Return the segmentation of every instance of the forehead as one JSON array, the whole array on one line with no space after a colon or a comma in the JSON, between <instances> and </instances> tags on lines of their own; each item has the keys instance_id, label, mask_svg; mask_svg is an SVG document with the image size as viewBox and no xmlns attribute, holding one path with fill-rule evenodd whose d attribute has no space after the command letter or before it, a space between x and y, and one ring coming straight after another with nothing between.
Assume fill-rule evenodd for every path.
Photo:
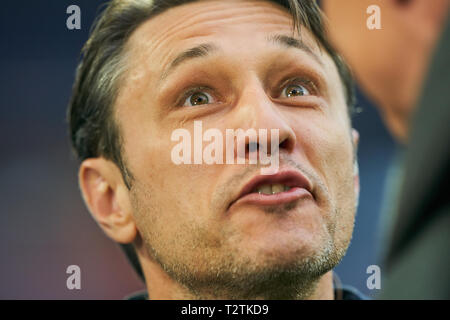
<instances>
[{"instance_id":1,"label":"forehead","mask_svg":"<svg viewBox=\"0 0 450 320\"><path fill-rule=\"evenodd\" d=\"M131 36L127 43L125 60L126 70L116 101L116 116L123 118L130 110L141 112L142 105L154 105L157 99L162 97L161 91L167 93L166 89L187 80L194 71L207 73L211 76L216 71L226 69L227 80L233 79L233 88L241 88L251 78L259 77L261 81L274 71L296 64L320 74L330 94L329 99L337 102L346 115L343 85L334 62L324 49L319 48L314 36L305 28L301 28L301 36L294 32L293 19L287 9L275 3L261 0L204 0L189 3L171 8L153 17L142 24ZM180 70L175 68L175 72L171 68L178 57L190 49L205 44L210 44L219 49L214 53L214 57L197 59L192 63L184 63ZM284 45L275 44L267 39L279 35L286 35L300 39L308 47L309 55L303 50L293 50ZM165 77L168 70L172 70L170 78ZM157 113L159 108L149 108ZM315 55L316 59L312 59L311 54Z\"/></svg>"},{"instance_id":2,"label":"forehead","mask_svg":"<svg viewBox=\"0 0 450 320\"><path fill-rule=\"evenodd\" d=\"M186 49L202 43L216 43L230 49L247 48L252 45L258 45L258 42L272 33L293 35L293 20L289 12L283 7L272 2L257 0L229 0L225 1L211 0L202 0L174 7L167 10L142 24L133 34L127 44L127 51L133 56L128 62L132 64L136 63L141 70L147 66L151 66L151 71L155 72L167 66L177 54ZM302 40L318 54L323 56L311 34L302 28ZM145 61L145 66L141 63Z\"/></svg>"}]
</instances>

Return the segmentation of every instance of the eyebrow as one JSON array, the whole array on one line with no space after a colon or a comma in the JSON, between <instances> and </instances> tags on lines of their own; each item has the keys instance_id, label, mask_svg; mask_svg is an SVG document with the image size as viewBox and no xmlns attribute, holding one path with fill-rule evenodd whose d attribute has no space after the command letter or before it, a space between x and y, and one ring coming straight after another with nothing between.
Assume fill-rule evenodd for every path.
<instances>
[{"instance_id":1,"label":"eyebrow","mask_svg":"<svg viewBox=\"0 0 450 320\"><path fill-rule=\"evenodd\" d=\"M221 50L218 46L212 43L204 43L186 50L181 53L172 61L167 69L163 73L160 80L164 80L178 66L188 61L193 59L202 57L206 57L212 53ZM305 52L309 55L321 65L323 66L323 62L310 46L309 46L300 39L295 38L290 36L277 34L278 35L272 35L267 37L266 40L280 46L287 48L292 48L299 49Z\"/></svg>"},{"instance_id":2,"label":"eyebrow","mask_svg":"<svg viewBox=\"0 0 450 320\"><path fill-rule=\"evenodd\" d=\"M268 37L267 38L268 41L281 46L288 48L292 48L299 49L305 52L309 55L321 65L323 66L323 63L319 56L315 53L313 49L300 39L285 35L275 34L277 35L272 35Z\"/></svg>"},{"instance_id":3,"label":"eyebrow","mask_svg":"<svg viewBox=\"0 0 450 320\"><path fill-rule=\"evenodd\" d=\"M160 80L164 80L176 67L185 62L192 59L201 57L205 57L209 55L213 52L219 50L219 47L214 44L210 43L204 43L184 51L180 54L172 61L167 69L163 73Z\"/></svg>"}]
</instances>

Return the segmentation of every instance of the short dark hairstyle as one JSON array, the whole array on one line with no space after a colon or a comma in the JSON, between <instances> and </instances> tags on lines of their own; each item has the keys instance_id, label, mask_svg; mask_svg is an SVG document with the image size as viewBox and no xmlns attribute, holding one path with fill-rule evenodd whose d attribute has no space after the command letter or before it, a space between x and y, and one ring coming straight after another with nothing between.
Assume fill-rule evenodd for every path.
<instances>
[{"instance_id":1,"label":"short dark hairstyle","mask_svg":"<svg viewBox=\"0 0 450 320\"><path fill-rule=\"evenodd\" d=\"M91 31L90 36L82 50L82 57L78 66L68 110L68 119L70 126L70 136L73 147L80 161L93 157L101 156L114 162L120 169L126 185L130 189L132 177L131 173L127 170L122 153L122 141L119 128L113 117L113 109L126 63L124 57L125 46L132 33L145 21L169 8L200 0L112 0L95 22ZM283 6L291 13L294 23L293 27L299 31L301 27L307 28L315 37L319 45L330 55L334 62L344 86L349 113L353 113L354 103L354 89L353 80L349 69L341 57L334 49L327 39L323 22L323 15L315 0L265 0Z\"/></svg>"}]
</instances>

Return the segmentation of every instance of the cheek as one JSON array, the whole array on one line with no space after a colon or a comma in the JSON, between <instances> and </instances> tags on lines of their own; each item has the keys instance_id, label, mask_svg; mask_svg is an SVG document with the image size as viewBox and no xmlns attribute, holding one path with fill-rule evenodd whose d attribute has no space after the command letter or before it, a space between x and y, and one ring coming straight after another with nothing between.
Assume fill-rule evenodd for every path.
<instances>
[{"instance_id":1,"label":"cheek","mask_svg":"<svg viewBox=\"0 0 450 320\"><path fill-rule=\"evenodd\" d=\"M185 164L176 165L172 160L171 154L172 148L180 142L171 140L172 128L146 125L149 129L141 130L137 135L137 131L128 136L126 153L132 174L139 185L146 190L152 190L148 200L152 204L146 204L159 208L163 216L159 218L161 222L175 226L184 223L203 225L207 222L209 193L211 189L208 184L213 181L217 171L216 166Z\"/></svg>"},{"instance_id":2,"label":"cheek","mask_svg":"<svg viewBox=\"0 0 450 320\"><path fill-rule=\"evenodd\" d=\"M353 193L353 149L351 141L350 129L347 124L336 121L329 121L321 119L316 121L310 121L303 126L302 132L299 133L301 146L305 153L305 155L314 171L320 178L326 187L330 197L334 202L342 200L340 198L348 193Z\"/></svg>"},{"instance_id":3,"label":"cheek","mask_svg":"<svg viewBox=\"0 0 450 320\"><path fill-rule=\"evenodd\" d=\"M329 193L334 209L335 216L332 218L335 226L335 230L340 230L336 235L336 241L343 245L349 240L352 233L354 220L355 208L355 203L356 199L354 189L353 160L353 147L351 143L349 128L337 127L328 137L323 152L324 156L323 167L325 182L329 189Z\"/></svg>"},{"instance_id":4,"label":"cheek","mask_svg":"<svg viewBox=\"0 0 450 320\"><path fill-rule=\"evenodd\" d=\"M323 210L329 214L326 218L331 229L338 232L331 231L337 246L343 248L347 246L350 240L353 229L356 197L354 191L353 166L353 148L350 138L350 133L348 127L331 122L327 123L323 122L323 125L316 125L308 130L310 137L305 147L307 156L313 169L320 177L327 189L327 199L323 203Z\"/></svg>"}]
</instances>

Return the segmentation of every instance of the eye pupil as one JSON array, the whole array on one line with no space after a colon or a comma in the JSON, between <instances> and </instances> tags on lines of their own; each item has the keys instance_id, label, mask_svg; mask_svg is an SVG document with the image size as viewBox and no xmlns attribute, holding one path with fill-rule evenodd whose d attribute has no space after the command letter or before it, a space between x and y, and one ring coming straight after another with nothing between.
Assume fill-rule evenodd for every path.
<instances>
[{"instance_id":1,"label":"eye pupil","mask_svg":"<svg viewBox=\"0 0 450 320\"><path fill-rule=\"evenodd\" d=\"M301 86L295 85L291 85L286 88L286 95L289 97L296 96L300 96L305 95L305 89Z\"/></svg>"},{"instance_id":2,"label":"eye pupil","mask_svg":"<svg viewBox=\"0 0 450 320\"><path fill-rule=\"evenodd\" d=\"M196 93L192 95L190 99L190 103L193 105L197 105L206 104L209 102L209 99L207 95L203 93Z\"/></svg>"}]
</instances>

